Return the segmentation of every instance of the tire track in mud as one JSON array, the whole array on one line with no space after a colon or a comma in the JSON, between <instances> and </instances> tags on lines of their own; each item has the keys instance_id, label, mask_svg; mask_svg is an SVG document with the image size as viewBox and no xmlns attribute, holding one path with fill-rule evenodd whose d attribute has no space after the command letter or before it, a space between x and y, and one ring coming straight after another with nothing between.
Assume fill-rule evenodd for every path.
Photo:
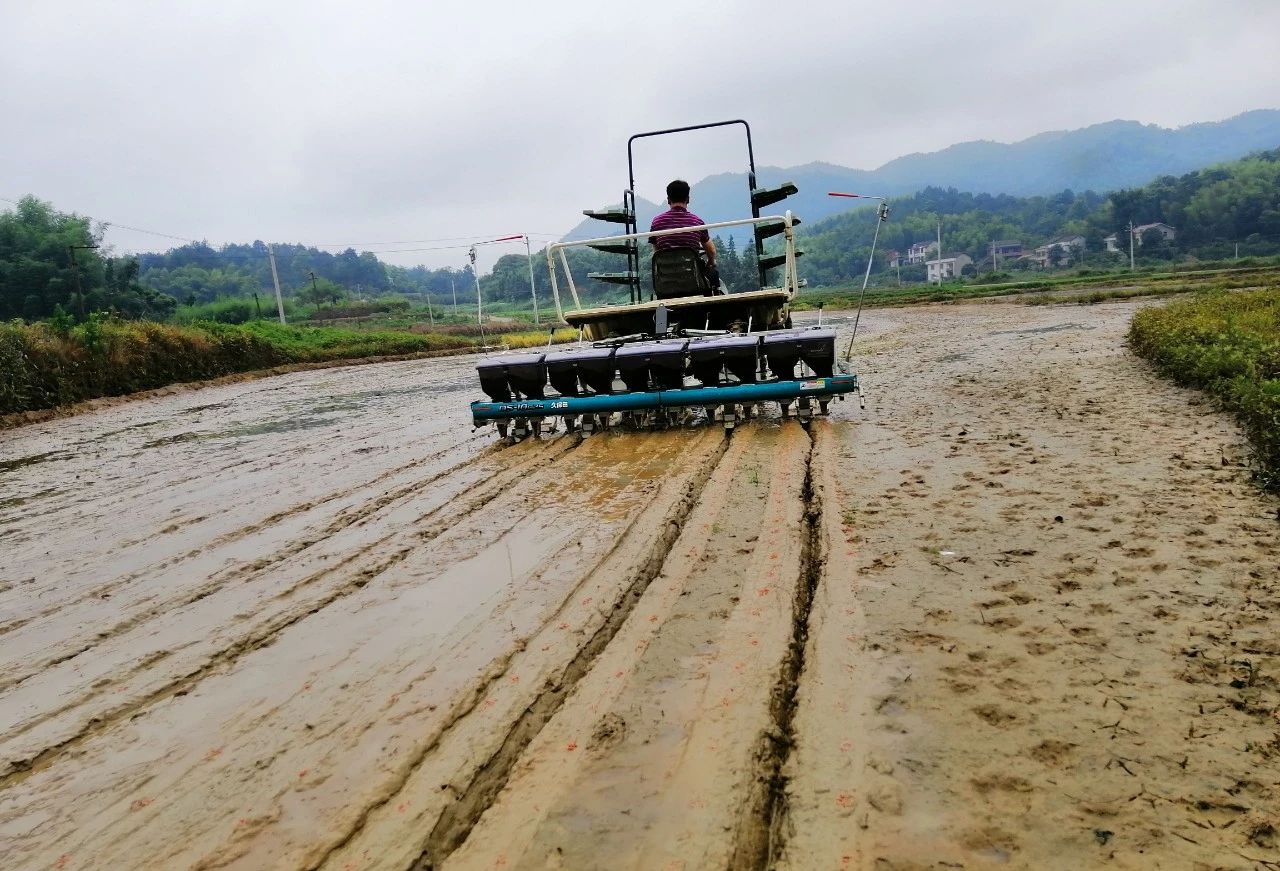
<instances>
[{"instance_id":1,"label":"tire track in mud","mask_svg":"<svg viewBox=\"0 0 1280 871\"><path fill-rule=\"evenodd\" d=\"M755 752L756 772L752 780L753 789L736 833L730 868L754 871L773 868L784 846L789 812L786 765L796 741L795 716L798 707L797 694L805 668L810 619L825 560L822 531L823 513L823 496L820 484L815 484L814 468L817 436L810 430L801 496L804 506L804 527L800 561L800 577L793 596L791 636L776 682L771 691L769 709L771 725L761 736Z\"/></svg>"},{"instance_id":2,"label":"tire track in mud","mask_svg":"<svg viewBox=\"0 0 1280 871\"><path fill-rule=\"evenodd\" d=\"M647 586L657 577L688 516L695 507L707 482L722 462L729 443L721 439L697 460L698 465L676 498L662 513L660 529L638 558L627 556L628 573L619 584L605 577L613 600L603 619L582 644L574 648L572 656L555 664L536 696L521 705L499 733L470 719L479 712L481 703L492 704L491 691L504 686L509 670L526 648L523 641L509 658L494 666L463 705L402 772L398 780L382 792L381 797L366 808L350 831L307 868L349 867L343 856L360 855L359 839L368 834L374 818L409 793L415 779L421 779L425 762L451 738L464 743L478 740L453 733L473 726L494 751L448 780L453 797L429 822L431 827L419 846L406 856L410 867L432 867L464 841L492 799L501 789L526 746L558 710L631 614ZM559 625L582 590L601 580L610 563L628 551L645 514L640 511L565 597L564 603L528 641L530 645Z\"/></svg>"},{"instance_id":3,"label":"tire track in mud","mask_svg":"<svg viewBox=\"0 0 1280 871\"><path fill-rule=\"evenodd\" d=\"M465 840L507 781L514 766L527 746L561 707L629 617L652 581L659 575L688 517L727 450L728 443L721 442L711 461L705 463L680 500L667 516L664 530L630 580L606 620L566 666L557 683L541 692L505 736L498 750L473 777L457 800L448 807L432 830L414 871L432 871L440 866Z\"/></svg>"},{"instance_id":4,"label":"tire track in mud","mask_svg":"<svg viewBox=\"0 0 1280 871\"><path fill-rule=\"evenodd\" d=\"M119 703L115 708L85 717L73 733L23 758L0 758L0 792L45 768L93 736L159 702L187 692L208 675L230 667L241 657L267 646L285 630L366 586L371 580L405 559L416 548L425 545L507 492L509 487L534 471L545 467L576 447L580 442L557 439L542 447L537 455L491 476L473 490L463 506L448 501L419 518L417 523L436 517L426 529L412 528L378 538L339 563L307 576L298 583L273 595L276 600L289 598L300 590L354 565L361 557L386 548L395 539L401 539L400 545L387 558L360 569L352 578L299 608L287 610L209 658L197 668L174 679L136 699ZM6 732L4 741L8 743L59 716L107 695L113 688L143 673L169 655L158 651L141 659L131 670L107 682L95 684L93 693L47 712L38 719ZM193 600L188 605L207 597L215 590ZM448 509L449 517L437 517Z\"/></svg>"},{"instance_id":5,"label":"tire track in mud","mask_svg":"<svg viewBox=\"0 0 1280 871\"><path fill-rule=\"evenodd\" d=\"M694 505L681 514L681 526L625 624L617 627L552 712L528 709L532 735L512 729L465 794L442 814L414 868L477 868L606 867L604 860L626 867L736 867L765 867L769 857L769 831L784 814L777 799L789 729L785 716L803 665L795 638L803 638L815 575L801 566L814 564L811 526L819 504L810 487L812 441L792 426L734 434L730 455L710 475ZM571 833L596 830L595 841L586 844Z\"/></svg>"}]
</instances>

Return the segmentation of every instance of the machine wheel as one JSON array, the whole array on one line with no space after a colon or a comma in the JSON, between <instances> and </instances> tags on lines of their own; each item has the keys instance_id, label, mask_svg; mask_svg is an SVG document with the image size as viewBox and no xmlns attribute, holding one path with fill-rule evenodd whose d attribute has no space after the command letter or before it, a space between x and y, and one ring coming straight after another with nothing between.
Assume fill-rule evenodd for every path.
<instances>
[{"instance_id":1,"label":"machine wheel","mask_svg":"<svg viewBox=\"0 0 1280 871\"><path fill-rule=\"evenodd\" d=\"M498 435L504 439L508 437L509 428L508 423L500 422L496 424Z\"/></svg>"}]
</instances>

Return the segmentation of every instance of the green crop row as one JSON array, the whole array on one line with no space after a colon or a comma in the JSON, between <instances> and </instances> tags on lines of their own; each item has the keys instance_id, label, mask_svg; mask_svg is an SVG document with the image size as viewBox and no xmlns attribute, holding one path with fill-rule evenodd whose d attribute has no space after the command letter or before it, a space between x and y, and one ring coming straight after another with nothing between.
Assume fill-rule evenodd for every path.
<instances>
[{"instance_id":1,"label":"green crop row","mask_svg":"<svg viewBox=\"0 0 1280 871\"><path fill-rule=\"evenodd\" d=\"M1128 339L1136 352L1153 362L1162 373L1183 384L1205 389L1239 417L1256 449L1260 482L1269 489L1280 489L1280 286L1234 293L1206 292L1195 297L1140 311L1134 315Z\"/></svg>"}]
</instances>

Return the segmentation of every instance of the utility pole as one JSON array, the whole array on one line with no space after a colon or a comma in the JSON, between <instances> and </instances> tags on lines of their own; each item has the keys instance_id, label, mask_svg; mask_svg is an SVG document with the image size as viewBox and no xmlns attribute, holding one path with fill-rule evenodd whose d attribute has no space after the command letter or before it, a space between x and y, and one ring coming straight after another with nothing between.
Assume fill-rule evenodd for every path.
<instances>
[{"instance_id":1,"label":"utility pole","mask_svg":"<svg viewBox=\"0 0 1280 871\"><path fill-rule=\"evenodd\" d=\"M313 270L309 270L309 274L313 287L313 292L317 297L317 303L318 301L318 289L317 278Z\"/></svg>"},{"instance_id":2,"label":"utility pole","mask_svg":"<svg viewBox=\"0 0 1280 871\"><path fill-rule=\"evenodd\" d=\"M942 223L939 216L937 227L937 247L938 269L938 285L941 286L942 282L942 242L941 231Z\"/></svg>"},{"instance_id":3,"label":"utility pole","mask_svg":"<svg viewBox=\"0 0 1280 871\"><path fill-rule=\"evenodd\" d=\"M1239 259L1239 244L1237 241L1235 244L1235 250L1234 259L1238 261Z\"/></svg>"},{"instance_id":4,"label":"utility pole","mask_svg":"<svg viewBox=\"0 0 1280 871\"><path fill-rule=\"evenodd\" d=\"M450 278L451 290L453 302L452 311L454 317L457 318L457 305L456 288L454 278L451 273Z\"/></svg>"},{"instance_id":5,"label":"utility pole","mask_svg":"<svg viewBox=\"0 0 1280 871\"><path fill-rule=\"evenodd\" d=\"M998 271L996 248L995 240L993 239L991 243L992 269L993 273Z\"/></svg>"},{"instance_id":6,"label":"utility pole","mask_svg":"<svg viewBox=\"0 0 1280 871\"><path fill-rule=\"evenodd\" d=\"M483 330L483 314L481 289L476 262L476 246L472 245L469 250L469 257L476 289L477 299L477 322L481 332L482 345L486 343Z\"/></svg>"},{"instance_id":7,"label":"utility pole","mask_svg":"<svg viewBox=\"0 0 1280 871\"><path fill-rule=\"evenodd\" d=\"M530 241L528 235L524 233L524 239L526 247L528 262L530 286L533 305L533 309L535 321L535 326L539 326L540 324L537 302L536 289L532 259Z\"/></svg>"},{"instance_id":8,"label":"utility pole","mask_svg":"<svg viewBox=\"0 0 1280 871\"><path fill-rule=\"evenodd\" d=\"M1128 221L1127 228L1130 245L1130 270L1135 272L1134 231L1134 226L1131 219Z\"/></svg>"},{"instance_id":9,"label":"utility pole","mask_svg":"<svg viewBox=\"0 0 1280 871\"><path fill-rule=\"evenodd\" d=\"M277 305L279 321L282 325L287 324L283 305L281 289L273 247L270 245L267 246Z\"/></svg>"},{"instance_id":10,"label":"utility pole","mask_svg":"<svg viewBox=\"0 0 1280 871\"><path fill-rule=\"evenodd\" d=\"M79 267L75 254L75 250L90 250L99 248L98 244L92 244L88 245L69 245L68 250L76 285L81 321L85 320L86 316L86 308Z\"/></svg>"}]
</instances>

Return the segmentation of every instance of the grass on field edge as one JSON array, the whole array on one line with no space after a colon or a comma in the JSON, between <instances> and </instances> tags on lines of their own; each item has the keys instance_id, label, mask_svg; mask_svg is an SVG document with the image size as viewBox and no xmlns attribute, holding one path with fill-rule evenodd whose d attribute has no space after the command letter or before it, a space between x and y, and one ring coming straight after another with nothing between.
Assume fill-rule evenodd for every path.
<instances>
[{"instance_id":1,"label":"grass on field edge","mask_svg":"<svg viewBox=\"0 0 1280 871\"><path fill-rule=\"evenodd\" d=\"M1202 388L1240 419L1256 453L1255 474L1263 488L1280 492L1280 287L1230 293L1215 290L1134 313L1128 340L1136 353L1152 362L1161 373L1183 385Z\"/></svg>"},{"instance_id":2,"label":"grass on field edge","mask_svg":"<svg viewBox=\"0 0 1280 871\"><path fill-rule=\"evenodd\" d=\"M481 341L475 336L290 326L261 321L238 325L200 323L181 326L142 321L125 321L94 316L83 324L0 322L0 415L6 416L72 405L86 400L127 395L175 384L210 381L233 375L296 365L468 352L479 349ZM489 343L523 348L547 344L549 334L541 331L488 335ZM576 330L557 330L553 340L562 342L577 338Z\"/></svg>"}]
</instances>

